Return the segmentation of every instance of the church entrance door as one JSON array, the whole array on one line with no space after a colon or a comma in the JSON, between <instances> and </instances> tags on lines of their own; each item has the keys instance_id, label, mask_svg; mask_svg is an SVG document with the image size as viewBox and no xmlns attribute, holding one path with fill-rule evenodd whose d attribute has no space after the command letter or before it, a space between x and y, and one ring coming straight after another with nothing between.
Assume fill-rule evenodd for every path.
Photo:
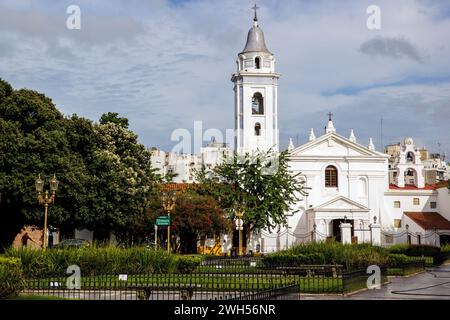
<instances>
[{"instance_id":1,"label":"church entrance door","mask_svg":"<svg viewBox=\"0 0 450 320\"><path fill-rule=\"evenodd\" d=\"M343 223L350 223L352 226L351 231L351 235L353 239L354 233L354 221L352 220L346 219L348 220L340 219L335 219L332 221L333 227L333 233L332 235L338 243L342 241L340 224Z\"/></svg>"}]
</instances>

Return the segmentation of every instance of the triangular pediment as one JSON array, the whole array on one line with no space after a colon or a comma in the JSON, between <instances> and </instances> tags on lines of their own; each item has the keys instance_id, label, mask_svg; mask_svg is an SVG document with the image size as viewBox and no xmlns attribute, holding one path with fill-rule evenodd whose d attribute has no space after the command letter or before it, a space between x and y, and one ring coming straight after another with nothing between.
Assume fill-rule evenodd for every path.
<instances>
[{"instance_id":1,"label":"triangular pediment","mask_svg":"<svg viewBox=\"0 0 450 320\"><path fill-rule=\"evenodd\" d=\"M291 157L312 156L316 157L337 156L348 157L369 156L388 157L388 156L376 151L371 150L364 146L349 140L335 133L328 133L294 149L290 153Z\"/></svg>"},{"instance_id":2,"label":"triangular pediment","mask_svg":"<svg viewBox=\"0 0 450 320\"><path fill-rule=\"evenodd\" d=\"M356 212L354 211L366 212L370 209L365 206L347 198L343 196L340 196L335 198L317 206L309 209L308 210L317 212L322 211L351 211Z\"/></svg>"}]
</instances>

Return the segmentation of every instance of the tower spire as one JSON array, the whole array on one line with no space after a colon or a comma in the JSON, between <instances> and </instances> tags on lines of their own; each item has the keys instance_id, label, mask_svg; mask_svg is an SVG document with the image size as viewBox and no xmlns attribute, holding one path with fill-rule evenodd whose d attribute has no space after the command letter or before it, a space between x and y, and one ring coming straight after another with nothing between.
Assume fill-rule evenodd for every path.
<instances>
[{"instance_id":1,"label":"tower spire","mask_svg":"<svg viewBox=\"0 0 450 320\"><path fill-rule=\"evenodd\" d=\"M257 15L257 11L259 8L256 4L255 2L255 4L252 8L254 11L254 17L253 21L256 22L258 21Z\"/></svg>"}]
</instances>

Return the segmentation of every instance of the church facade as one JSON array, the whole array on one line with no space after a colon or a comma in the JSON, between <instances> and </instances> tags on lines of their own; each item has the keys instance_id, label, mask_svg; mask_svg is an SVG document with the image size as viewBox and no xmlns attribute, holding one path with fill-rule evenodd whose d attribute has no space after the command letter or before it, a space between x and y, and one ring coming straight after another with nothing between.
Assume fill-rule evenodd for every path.
<instances>
[{"instance_id":1,"label":"church facade","mask_svg":"<svg viewBox=\"0 0 450 320\"><path fill-rule=\"evenodd\" d=\"M264 231L252 237L247 250L266 252L278 251L298 243L331 239L347 243L371 242L382 245L398 243L424 243L437 245L450 242L450 215L449 196L445 184L425 185L425 167L421 160L421 154L415 146L412 138L406 138L395 157L376 150L372 140L360 143L351 129L348 138L338 133L330 113L324 133L317 137L312 129L307 143L296 147L289 142L290 168L293 174L300 173L299 177L308 189L308 195L304 195L288 215L288 225L279 227L276 232L270 233ZM254 23L248 33L246 45L237 58L237 70L231 79L234 84L235 118L235 151L240 154L260 150L271 150L279 152L277 86L280 75L275 70L275 57L267 48L262 30L255 12Z\"/></svg>"}]
</instances>

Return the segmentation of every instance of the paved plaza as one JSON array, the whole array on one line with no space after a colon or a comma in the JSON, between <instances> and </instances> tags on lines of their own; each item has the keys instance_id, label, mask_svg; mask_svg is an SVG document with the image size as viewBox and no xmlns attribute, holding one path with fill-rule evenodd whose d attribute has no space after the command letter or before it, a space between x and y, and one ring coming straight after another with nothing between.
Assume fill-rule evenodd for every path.
<instances>
[{"instance_id":1,"label":"paved plaza","mask_svg":"<svg viewBox=\"0 0 450 320\"><path fill-rule=\"evenodd\" d=\"M443 299L450 300L450 263L439 267L430 268L425 272L408 277L389 277L389 284L385 285L380 289L371 290L367 290L347 296L337 295L301 295L301 300L315 300L319 299L328 300L345 300L349 299L356 300L383 300L438 299Z\"/></svg>"}]
</instances>

